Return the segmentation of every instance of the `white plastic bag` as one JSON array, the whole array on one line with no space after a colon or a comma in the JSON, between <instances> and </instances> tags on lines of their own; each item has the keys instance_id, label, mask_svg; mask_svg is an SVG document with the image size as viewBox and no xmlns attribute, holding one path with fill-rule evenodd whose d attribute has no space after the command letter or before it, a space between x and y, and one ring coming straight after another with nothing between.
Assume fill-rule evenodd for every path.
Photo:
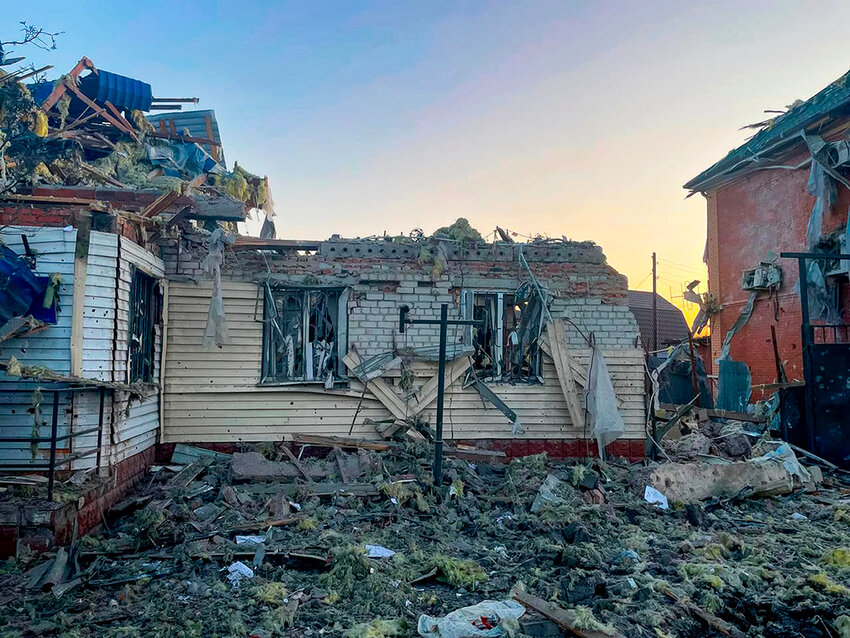
<instances>
[{"instance_id":1,"label":"white plastic bag","mask_svg":"<svg viewBox=\"0 0 850 638\"><path fill-rule=\"evenodd\" d=\"M502 630L504 621L517 621L525 612L525 608L520 604L512 600L497 601L485 600L478 604L453 611L441 618L424 615L419 617L418 628L419 635L425 638L491 638L505 635Z\"/></svg>"},{"instance_id":2,"label":"white plastic bag","mask_svg":"<svg viewBox=\"0 0 850 638\"><path fill-rule=\"evenodd\" d=\"M557 505L565 502L563 498L555 492L563 483L561 480L552 474L549 474L544 481L539 489L538 493L534 500L530 509L532 513L539 511L544 504Z\"/></svg>"}]
</instances>

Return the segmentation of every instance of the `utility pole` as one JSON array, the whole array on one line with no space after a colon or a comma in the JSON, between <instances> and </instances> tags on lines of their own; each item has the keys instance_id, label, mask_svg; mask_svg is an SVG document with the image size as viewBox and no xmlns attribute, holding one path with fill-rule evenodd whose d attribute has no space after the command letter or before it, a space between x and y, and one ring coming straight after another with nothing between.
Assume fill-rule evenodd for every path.
<instances>
[{"instance_id":1,"label":"utility pole","mask_svg":"<svg viewBox=\"0 0 850 638\"><path fill-rule=\"evenodd\" d=\"M652 333L653 337L652 342L652 351L654 352L658 350L658 333L657 310L657 272L656 253L652 252L652 291L653 295L652 300L652 325L653 329Z\"/></svg>"}]
</instances>

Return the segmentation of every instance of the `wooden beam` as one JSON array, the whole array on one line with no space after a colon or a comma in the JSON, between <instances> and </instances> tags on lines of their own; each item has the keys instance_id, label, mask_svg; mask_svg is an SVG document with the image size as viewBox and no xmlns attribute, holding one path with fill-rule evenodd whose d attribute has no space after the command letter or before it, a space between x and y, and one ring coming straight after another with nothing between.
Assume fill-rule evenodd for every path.
<instances>
[{"instance_id":1,"label":"wooden beam","mask_svg":"<svg viewBox=\"0 0 850 638\"><path fill-rule=\"evenodd\" d=\"M264 239L255 237L241 236L237 236L233 249L266 249L270 250L281 249L306 250L319 250L322 241L298 240L276 239Z\"/></svg>"},{"instance_id":2,"label":"wooden beam","mask_svg":"<svg viewBox=\"0 0 850 638\"><path fill-rule=\"evenodd\" d=\"M565 324L562 318L553 318L553 322L546 324L546 331L559 382L569 411L573 426L581 430L585 427L584 410L578 399L575 380L573 373L565 338Z\"/></svg>"},{"instance_id":3,"label":"wooden beam","mask_svg":"<svg viewBox=\"0 0 850 638\"><path fill-rule=\"evenodd\" d=\"M68 87L65 82L58 82L51 93L43 103L40 108L46 113L50 110L55 103L64 95ZM93 73L97 74L98 72L96 68L88 58L83 57L67 75L71 82L74 82L77 76L86 68L90 69Z\"/></svg>"},{"instance_id":4,"label":"wooden beam","mask_svg":"<svg viewBox=\"0 0 850 638\"><path fill-rule=\"evenodd\" d=\"M5 193L0 196L0 200L27 202L46 204L56 204L77 205L101 210L105 210L107 206L105 202L85 198L63 197L58 197L43 195L24 195Z\"/></svg>"},{"instance_id":5,"label":"wooden beam","mask_svg":"<svg viewBox=\"0 0 850 638\"><path fill-rule=\"evenodd\" d=\"M757 423L764 423L767 419L763 416L729 410L707 409L706 412L709 417L716 418L736 420ZM684 406L673 404L659 404L661 409L666 410L676 411Z\"/></svg>"},{"instance_id":6,"label":"wooden beam","mask_svg":"<svg viewBox=\"0 0 850 638\"><path fill-rule=\"evenodd\" d=\"M300 445L310 445L326 447L335 447L353 449L362 449L376 451L386 451L391 449L395 446L385 442L367 440L348 437L344 437L298 434L291 434L291 441Z\"/></svg>"},{"instance_id":7,"label":"wooden beam","mask_svg":"<svg viewBox=\"0 0 850 638\"><path fill-rule=\"evenodd\" d=\"M390 412L396 419L405 420L408 418L408 406L402 401L391 387L381 378L376 378L369 381L370 389L372 393ZM344 364L353 372L361 364L362 360L356 350L352 348L343 359Z\"/></svg>"},{"instance_id":8,"label":"wooden beam","mask_svg":"<svg viewBox=\"0 0 850 638\"><path fill-rule=\"evenodd\" d=\"M411 407L412 415L417 415L427 408L427 406L437 398L439 375L436 374L424 384L420 390L420 398ZM448 388L463 375L470 366L468 358L464 356L450 362L446 365L445 376L445 388Z\"/></svg>"},{"instance_id":9,"label":"wooden beam","mask_svg":"<svg viewBox=\"0 0 850 638\"><path fill-rule=\"evenodd\" d=\"M571 635L581 638L626 638L623 634L616 632L612 634L601 631L578 628L576 614L572 611L566 610L555 604L525 592L516 591L511 595L514 599L525 607L552 621Z\"/></svg>"},{"instance_id":10,"label":"wooden beam","mask_svg":"<svg viewBox=\"0 0 850 638\"><path fill-rule=\"evenodd\" d=\"M208 145L212 147L222 147L221 143L209 138L179 135L175 132L169 133L159 132L150 132L146 135L150 137L201 144L202 145ZM166 128L163 120L160 120L160 129Z\"/></svg>"}]
</instances>

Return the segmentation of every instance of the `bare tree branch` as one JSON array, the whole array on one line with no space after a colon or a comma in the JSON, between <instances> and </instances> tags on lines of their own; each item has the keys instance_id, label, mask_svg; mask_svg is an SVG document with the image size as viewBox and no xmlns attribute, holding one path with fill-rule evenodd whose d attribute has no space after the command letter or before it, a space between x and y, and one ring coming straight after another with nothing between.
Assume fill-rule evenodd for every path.
<instances>
[{"instance_id":1,"label":"bare tree branch","mask_svg":"<svg viewBox=\"0 0 850 638\"><path fill-rule=\"evenodd\" d=\"M42 27L31 25L24 21L20 21L23 38L20 40L0 41L0 50L5 46L20 46L30 44L44 50L52 50L56 49L56 38L65 32L50 32Z\"/></svg>"}]
</instances>

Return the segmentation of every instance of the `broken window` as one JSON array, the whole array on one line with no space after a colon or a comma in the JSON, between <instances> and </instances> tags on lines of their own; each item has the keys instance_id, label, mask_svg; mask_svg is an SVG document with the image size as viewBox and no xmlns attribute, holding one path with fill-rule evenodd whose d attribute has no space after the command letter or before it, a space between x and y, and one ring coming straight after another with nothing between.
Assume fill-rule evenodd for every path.
<instances>
[{"instance_id":1,"label":"broken window","mask_svg":"<svg viewBox=\"0 0 850 638\"><path fill-rule=\"evenodd\" d=\"M347 349L347 289L285 289L266 286L264 323L265 329L262 382L322 381L329 387L336 380L345 376L345 369L342 359Z\"/></svg>"},{"instance_id":2,"label":"broken window","mask_svg":"<svg viewBox=\"0 0 850 638\"><path fill-rule=\"evenodd\" d=\"M132 277L130 296L130 325L129 348L130 363L129 368L129 383L138 381L149 382L154 381L155 330L158 323L161 310L160 297L157 290L157 282L155 278L135 268Z\"/></svg>"},{"instance_id":3,"label":"broken window","mask_svg":"<svg viewBox=\"0 0 850 638\"><path fill-rule=\"evenodd\" d=\"M525 288L521 288L514 293L504 292L465 292L466 314L474 320L482 321L484 325L473 326L470 331L471 344L475 349L473 356L473 367L482 378L501 379L511 381L538 381L540 376L540 353L538 343L541 307L539 302L533 303Z\"/></svg>"}]
</instances>

